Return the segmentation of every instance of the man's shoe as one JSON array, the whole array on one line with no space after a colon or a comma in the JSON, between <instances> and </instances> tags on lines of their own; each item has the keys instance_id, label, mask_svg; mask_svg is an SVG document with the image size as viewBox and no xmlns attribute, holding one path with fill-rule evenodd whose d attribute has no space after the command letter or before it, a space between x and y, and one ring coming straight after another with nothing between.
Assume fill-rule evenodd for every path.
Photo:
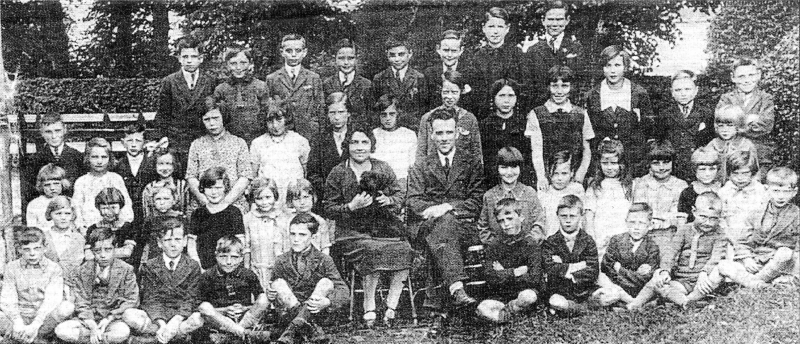
<instances>
[{"instance_id":1,"label":"man's shoe","mask_svg":"<svg viewBox=\"0 0 800 344\"><path fill-rule=\"evenodd\" d=\"M461 308L471 306L477 303L477 300L471 297L466 293L464 289L459 289L452 295L453 299L453 306L456 308Z\"/></svg>"}]
</instances>

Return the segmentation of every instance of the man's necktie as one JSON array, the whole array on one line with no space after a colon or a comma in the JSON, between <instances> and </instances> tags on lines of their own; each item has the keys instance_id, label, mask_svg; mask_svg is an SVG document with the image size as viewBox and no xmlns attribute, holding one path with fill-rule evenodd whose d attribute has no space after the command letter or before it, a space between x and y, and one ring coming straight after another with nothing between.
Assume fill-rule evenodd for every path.
<instances>
[{"instance_id":1,"label":"man's necktie","mask_svg":"<svg viewBox=\"0 0 800 344\"><path fill-rule=\"evenodd\" d=\"M193 73L191 73L190 76L191 78L189 87L190 89L194 89L196 82L195 78L196 78L195 74Z\"/></svg>"},{"instance_id":2,"label":"man's necktie","mask_svg":"<svg viewBox=\"0 0 800 344\"><path fill-rule=\"evenodd\" d=\"M550 38L548 41L548 45L553 53L555 54L556 53L555 42L555 38Z\"/></svg>"},{"instance_id":3,"label":"man's necktie","mask_svg":"<svg viewBox=\"0 0 800 344\"><path fill-rule=\"evenodd\" d=\"M169 264L169 269L170 271L174 271L175 269L175 265L174 261L169 261L168 266Z\"/></svg>"},{"instance_id":4,"label":"man's necktie","mask_svg":"<svg viewBox=\"0 0 800 344\"><path fill-rule=\"evenodd\" d=\"M445 157L445 167L444 165L446 175L449 176L449 173L451 168L451 164L450 159L449 157Z\"/></svg>"},{"instance_id":5,"label":"man's necktie","mask_svg":"<svg viewBox=\"0 0 800 344\"><path fill-rule=\"evenodd\" d=\"M395 78L398 82L402 82L401 76L400 75L400 71L396 71L398 70L394 71L394 74Z\"/></svg>"}]
</instances>

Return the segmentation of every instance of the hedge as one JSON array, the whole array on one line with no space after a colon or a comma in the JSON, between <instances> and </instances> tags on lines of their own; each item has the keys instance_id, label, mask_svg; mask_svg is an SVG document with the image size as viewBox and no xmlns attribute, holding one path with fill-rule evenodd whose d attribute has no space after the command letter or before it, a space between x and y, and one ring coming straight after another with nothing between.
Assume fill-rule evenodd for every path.
<instances>
[{"instance_id":1,"label":"hedge","mask_svg":"<svg viewBox=\"0 0 800 344\"><path fill-rule=\"evenodd\" d=\"M760 58L764 64L762 82L762 88L774 96L776 108L776 122L773 132L776 142L775 163L789 166L800 172L800 161L798 154L800 150L800 134L797 129L800 122L800 56L797 51L800 40L800 24L797 19L800 15L800 9L794 0L767 0L755 2L734 2L735 6L725 6L718 12L709 31L708 51L713 55L707 73L707 82L711 87L712 91L718 95L733 88L729 67L732 59L741 56Z\"/></svg>"},{"instance_id":2,"label":"hedge","mask_svg":"<svg viewBox=\"0 0 800 344\"><path fill-rule=\"evenodd\" d=\"M90 79L57 79L37 78L26 80L20 80L17 85L17 95L15 99L16 111L23 114L39 114L48 112L67 113L111 113L142 112L155 111L158 101L157 97L160 86L160 79L108 79L104 78Z\"/></svg>"}]
</instances>

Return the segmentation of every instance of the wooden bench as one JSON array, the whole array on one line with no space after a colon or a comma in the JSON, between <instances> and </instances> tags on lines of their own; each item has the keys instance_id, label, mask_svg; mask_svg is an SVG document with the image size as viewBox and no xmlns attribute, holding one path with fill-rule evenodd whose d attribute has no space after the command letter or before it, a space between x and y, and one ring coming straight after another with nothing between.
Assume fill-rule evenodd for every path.
<instances>
[{"instance_id":1,"label":"wooden bench","mask_svg":"<svg viewBox=\"0 0 800 344\"><path fill-rule=\"evenodd\" d=\"M123 128L128 125L138 123L151 123L154 119L156 112L141 112L137 113L101 113L79 114L61 114L63 122L68 125L67 145L84 152L86 142L93 137L103 137L110 141L114 152L125 152L121 140L124 136ZM36 143L41 141L37 126L40 115L36 114L28 114L21 116L10 116L9 121L11 125L20 124L18 117L24 118L24 124L20 125L22 138L25 143L25 154L32 154L36 152ZM147 131L152 132L153 128L148 126Z\"/></svg>"}]
</instances>

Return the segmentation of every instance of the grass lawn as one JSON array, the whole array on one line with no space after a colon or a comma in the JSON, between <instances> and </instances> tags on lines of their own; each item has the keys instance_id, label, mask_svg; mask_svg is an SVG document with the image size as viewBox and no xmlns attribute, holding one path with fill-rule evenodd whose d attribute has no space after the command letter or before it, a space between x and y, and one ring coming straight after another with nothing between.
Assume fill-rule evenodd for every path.
<instances>
[{"instance_id":1,"label":"grass lawn","mask_svg":"<svg viewBox=\"0 0 800 344\"><path fill-rule=\"evenodd\" d=\"M538 312L528 317L520 318L508 325L495 327L476 320L454 319L447 339L438 339L439 343L587 343L591 344L610 343L722 343L726 344L749 343L800 343L800 288L796 285L777 285L761 290L738 289L712 300L706 308L683 310L671 305L661 305L638 312L599 311L573 318L564 318L547 315L543 312ZM332 336L334 343L437 343L425 337L429 323L426 318L417 328L407 324L400 324L402 328L366 330L359 328L360 323L349 324L327 329L330 333L339 332ZM408 306L401 302L401 307Z\"/></svg>"}]
</instances>

